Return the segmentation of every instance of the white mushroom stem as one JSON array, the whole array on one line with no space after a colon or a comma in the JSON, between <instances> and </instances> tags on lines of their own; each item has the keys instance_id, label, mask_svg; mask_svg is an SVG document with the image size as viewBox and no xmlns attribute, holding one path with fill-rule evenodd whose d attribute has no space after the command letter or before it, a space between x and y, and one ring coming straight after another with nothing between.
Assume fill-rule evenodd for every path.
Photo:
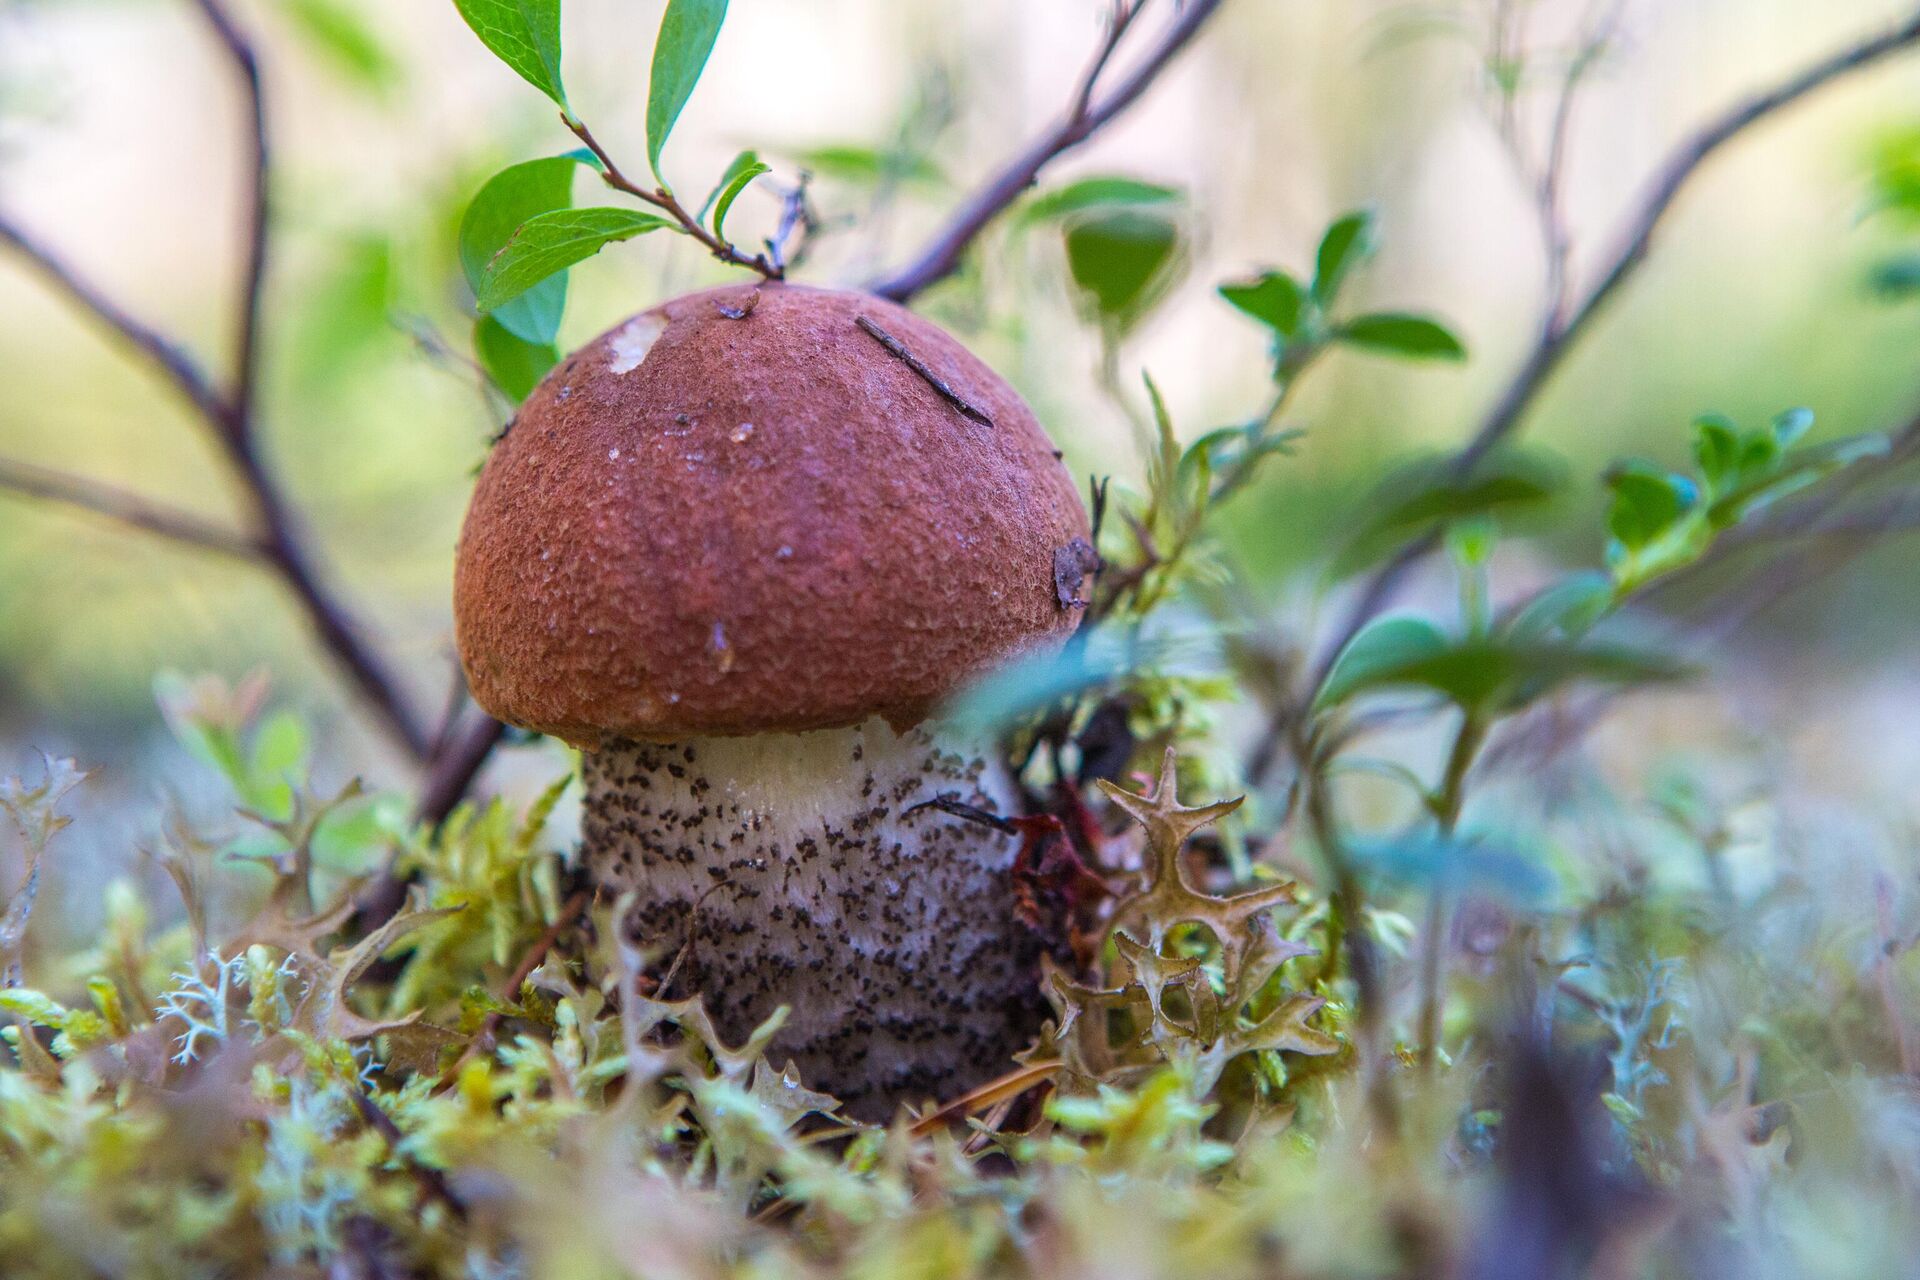
<instances>
[{"instance_id":1,"label":"white mushroom stem","mask_svg":"<svg viewBox=\"0 0 1920 1280\"><path fill-rule=\"evenodd\" d=\"M1002 815L1018 812L1013 783L991 749L956 745L919 728L900 735L875 719L852 729L695 740L671 744L616 742L586 756L583 858L597 883L638 897L626 924L656 956L661 974L681 956L671 995L700 992L724 1035L737 1042L784 1003L792 1012L772 1048L776 1066L791 1054L807 1085L836 1093L856 1117L883 1118L897 1102L947 1097L1008 1067L1038 1026L1037 939L1015 916L1010 868L1018 847L1010 836L920 805L943 796Z\"/></svg>"}]
</instances>

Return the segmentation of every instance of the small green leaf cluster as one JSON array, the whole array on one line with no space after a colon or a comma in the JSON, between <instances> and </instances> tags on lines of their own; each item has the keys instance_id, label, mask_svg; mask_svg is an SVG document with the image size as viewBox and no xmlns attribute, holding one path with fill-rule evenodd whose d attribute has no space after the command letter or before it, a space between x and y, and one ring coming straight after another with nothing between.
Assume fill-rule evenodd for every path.
<instances>
[{"instance_id":1,"label":"small green leaf cluster","mask_svg":"<svg viewBox=\"0 0 1920 1280\"><path fill-rule=\"evenodd\" d=\"M559 358L555 342L565 310L567 270L613 244L661 230L686 234L723 259L778 275L778 265L740 253L725 239L725 221L739 195L757 178L771 171L751 149L735 157L696 212L683 207L662 171L663 151L714 50L727 10L726 0L669 0L653 51L646 120L648 162L657 186L649 190L634 184L614 166L570 107L561 77L560 0L455 0L464 19L491 52L560 108L563 121L588 148L510 166L485 183L468 207L459 234L459 256L479 313L474 336L476 354L496 386L514 402L522 399ZM572 182L577 164L596 170L608 185L641 201L647 208L573 207Z\"/></svg>"},{"instance_id":2,"label":"small green leaf cluster","mask_svg":"<svg viewBox=\"0 0 1920 1280\"><path fill-rule=\"evenodd\" d=\"M1694 424L1694 455L1699 471L1690 475L1643 462L1624 463L1607 476L1613 499L1608 518L1608 562L1619 593L1629 592L1701 559L1720 535L1779 500L1855 463L1887 452L1890 444L1883 435L1862 435L1805 447L1799 442L1813 425L1813 414L1803 409L1780 414L1768 427L1744 432L1724 417L1706 416Z\"/></svg>"},{"instance_id":3,"label":"small green leaf cluster","mask_svg":"<svg viewBox=\"0 0 1920 1280\"><path fill-rule=\"evenodd\" d=\"M1466 348L1445 324L1427 315L1388 311L1336 319L1334 312L1354 269L1372 255L1377 243L1377 224L1371 211L1357 210L1338 219L1324 232L1316 252L1314 272L1306 283L1282 269L1268 269L1252 279L1220 286L1219 293L1230 305L1270 330L1275 381L1287 382L1330 345L1343 345L1361 350L1413 359L1465 360Z\"/></svg>"}]
</instances>

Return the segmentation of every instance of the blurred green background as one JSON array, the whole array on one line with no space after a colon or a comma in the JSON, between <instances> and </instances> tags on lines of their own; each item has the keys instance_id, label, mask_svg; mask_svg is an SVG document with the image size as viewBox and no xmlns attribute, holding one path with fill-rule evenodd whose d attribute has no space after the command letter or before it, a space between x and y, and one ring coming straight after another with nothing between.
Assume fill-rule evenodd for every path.
<instances>
[{"instance_id":1,"label":"blurred green background","mask_svg":"<svg viewBox=\"0 0 1920 1280\"><path fill-rule=\"evenodd\" d=\"M1235 0L1141 105L1048 176L1120 172L1186 188L1194 243L1185 276L1121 353L1127 380L1150 368L1186 436L1253 412L1267 384L1260 332L1215 297L1214 285L1269 264L1304 269L1321 227L1361 203L1378 209L1384 249L1357 283L1357 303L1443 314L1471 347L1465 366L1410 364L1337 354L1313 371L1290 416L1311 434L1231 509L1223 535L1253 591L1285 626L1307 631L1323 606L1312 586L1384 467L1464 438L1532 335L1543 269L1527 194L1498 138L1484 57L1496 0L1414 6L1377 0ZM494 168L572 145L547 106L479 47L445 0L256 0L244 13L264 53L278 157L264 414L270 457L337 581L426 709L442 705L454 680L448 597L453 545L475 468L504 415L469 366L470 301L452 245L463 204ZM1792 404L1813 407L1826 434L1893 429L1920 409L1920 305L1891 306L1866 287L1873 265L1914 238L1911 226L1865 217L1875 154L1920 117L1920 64L1909 58L1853 79L1749 133L1688 189L1650 262L1547 391L1526 435L1567 458L1575 500L1599 510L1599 467L1625 453L1679 459L1693 415L1717 409L1751 425ZM727 31L673 143L672 162L690 174L717 173L740 147L757 146L783 176L820 147L902 148L927 158L910 180L880 188L813 155L820 207L835 225L801 278L854 284L901 260L966 188L1059 111L1098 28L1095 0L736 0ZM160 0L0 1L0 203L133 309L216 363L235 284L241 174L233 87L190 7ZM0 772L42 749L107 766L99 784L146 803L155 788L198 786L153 705L156 672L271 673L277 694L312 714L326 767L404 784L404 763L364 726L276 579L67 510L0 492ZM1666 150L1712 113L1902 11L1881 0L1638 0L1573 119L1568 196L1577 282L1612 249L1617 224ZM112 481L220 518L241 512L224 466L179 403L11 256L0 252L0 453ZM1920 739L1897 711L1920 695L1911 542L1897 543L1722 645L1734 706L1825 744L1817 756L1850 784L1920 766ZM922 300L1029 396L1077 473L1139 473L1130 427L1097 388L1098 341L1076 317L1056 238L993 236L971 274ZM617 156L642 156L643 83L658 6L646 0L571 0L566 77L576 106ZM627 314L727 273L672 237L617 246L576 271L562 346L575 345ZM1548 52L1571 37L1586 4L1525 3L1529 42ZM777 201L755 188L740 201L730 230L749 243L772 228ZM1591 559L1602 529L1579 520L1541 555ZM1543 103L1523 88L1517 104L1537 140ZM551 777L558 754L536 754L526 773Z\"/></svg>"}]
</instances>

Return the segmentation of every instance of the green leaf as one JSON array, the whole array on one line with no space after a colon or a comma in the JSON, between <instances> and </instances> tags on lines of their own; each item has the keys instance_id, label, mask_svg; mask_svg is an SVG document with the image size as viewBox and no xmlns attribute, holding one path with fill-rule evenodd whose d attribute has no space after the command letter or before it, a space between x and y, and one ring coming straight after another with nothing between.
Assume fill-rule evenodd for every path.
<instances>
[{"instance_id":1,"label":"green leaf","mask_svg":"<svg viewBox=\"0 0 1920 1280\"><path fill-rule=\"evenodd\" d=\"M337 69L373 92L383 94L398 85L403 70L398 60L358 12L337 0L283 0L284 9L309 45Z\"/></svg>"},{"instance_id":2,"label":"green leaf","mask_svg":"<svg viewBox=\"0 0 1920 1280\"><path fill-rule=\"evenodd\" d=\"M496 56L566 111L568 105L561 77L560 0L455 0L456 7L473 31Z\"/></svg>"},{"instance_id":3,"label":"green leaf","mask_svg":"<svg viewBox=\"0 0 1920 1280\"><path fill-rule=\"evenodd\" d=\"M1102 208L1147 206L1181 202L1185 195L1180 189L1122 176L1096 176L1078 180L1030 199L1019 212L1017 223L1023 227L1064 219L1089 210Z\"/></svg>"},{"instance_id":4,"label":"green leaf","mask_svg":"<svg viewBox=\"0 0 1920 1280\"><path fill-rule=\"evenodd\" d=\"M1533 643L1555 639L1577 640L1589 631L1613 604L1614 587L1610 576L1596 569L1574 574L1540 592L1514 615L1506 630L1507 637L1516 642Z\"/></svg>"},{"instance_id":5,"label":"green leaf","mask_svg":"<svg viewBox=\"0 0 1920 1280\"><path fill-rule=\"evenodd\" d=\"M69 1012L63 1005L39 991L20 986L0 990L0 1009L36 1024L58 1030L65 1027Z\"/></svg>"},{"instance_id":6,"label":"green leaf","mask_svg":"<svg viewBox=\"0 0 1920 1280\"><path fill-rule=\"evenodd\" d=\"M1448 462L1423 463L1389 479L1363 504L1367 513L1355 538L1334 560L1330 572L1340 578L1372 563L1411 538L1442 524L1485 516L1521 512L1544 505L1556 496L1564 483L1559 470L1533 454L1511 453L1488 459L1474 474L1464 479L1451 475Z\"/></svg>"},{"instance_id":7,"label":"green leaf","mask_svg":"<svg viewBox=\"0 0 1920 1280\"><path fill-rule=\"evenodd\" d=\"M1224 284L1218 288L1220 296L1240 311L1288 338L1294 337L1299 329L1305 302L1305 294L1299 282L1283 271L1266 271L1256 281Z\"/></svg>"},{"instance_id":8,"label":"green leaf","mask_svg":"<svg viewBox=\"0 0 1920 1280\"><path fill-rule=\"evenodd\" d=\"M1446 653L1451 642L1435 625L1424 619L1412 617L1392 617L1376 620L1353 637L1337 658L1312 703L1316 712L1337 705L1370 688L1399 681L1399 674L1412 664Z\"/></svg>"},{"instance_id":9,"label":"green leaf","mask_svg":"<svg viewBox=\"0 0 1920 1280\"><path fill-rule=\"evenodd\" d=\"M621 208L599 207L576 210L557 210L528 219L489 263L477 292L476 305L482 313L490 312L556 273L598 252L607 244L676 225L664 217Z\"/></svg>"},{"instance_id":10,"label":"green leaf","mask_svg":"<svg viewBox=\"0 0 1920 1280\"><path fill-rule=\"evenodd\" d=\"M525 222L541 214L572 207L572 174L586 152L519 163L499 172L483 186L466 209L457 238L460 261L470 286L478 294L489 264ZM556 273L495 310L494 315L505 329L530 344L543 345L553 342L564 311L567 292L566 275Z\"/></svg>"},{"instance_id":11,"label":"green leaf","mask_svg":"<svg viewBox=\"0 0 1920 1280\"><path fill-rule=\"evenodd\" d=\"M1039 652L1020 657L979 677L957 691L941 714L964 732L998 734L1059 699L1105 684L1124 670L1124 660L1116 646L1102 641L1098 633L1087 640L1077 638L1056 652Z\"/></svg>"},{"instance_id":12,"label":"green leaf","mask_svg":"<svg viewBox=\"0 0 1920 1280\"><path fill-rule=\"evenodd\" d=\"M730 164L719 182L703 204L699 216L704 219L709 209L714 211L711 225L716 237L725 240L723 227L727 214L738 195L757 177L771 171L769 166L759 160L756 151L746 150L738 154Z\"/></svg>"},{"instance_id":13,"label":"green leaf","mask_svg":"<svg viewBox=\"0 0 1920 1280\"><path fill-rule=\"evenodd\" d=\"M668 186L660 168L662 150L701 75L716 42L727 11L727 0L669 0L664 12L653 54L646 121L649 163L661 186Z\"/></svg>"},{"instance_id":14,"label":"green leaf","mask_svg":"<svg viewBox=\"0 0 1920 1280\"><path fill-rule=\"evenodd\" d=\"M1223 475L1220 487L1213 492L1210 501L1217 502L1251 478L1252 468L1272 455L1291 455L1294 446L1306 433L1302 430L1269 431L1263 421L1249 424L1223 427L1207 432L1187 446L1178 463L1178 475L1183 480L1215 474Z\"/></svg>"},{"instance_id":15,"label":"green leaf","mask_svg":"<svg viewBox=\"0 0 1920 1280\"><path fill-rule=\"evenodd\" d=\"M480 317L475 326L473 340L477 359L495 385L516 404L522 401L558 361L560 351L552 344L530 342L505 327L496 314Z\"/></svg>"},{"instance_id":16,"label":"green leaf","mask_svg":"<svg viewBox=\"0 0 1920 1280\"><path fill-rule=\"evenodd\" d=\"M1767 473L1777 464L1781 450L1777 439L1770 431L1748 433L1743 439L1739 470L1743 474L1750 475Z\"/></svg>"},{"instance_id":17,"label":"green leaf","mask_svg":"<svg viewBox=\"0 0 1920 1280\"><path fill-rule=\"evenodd\" d=\"M1811 409L1802 407L1786 411L1777 416L1771 425L1771 433L1778 446L1783 451L1792 447L1810 431L1815 422L1815 416Z\"/></svg>"},{"instance_id":18,"label":"green leaf","mask_svg":"<svg viewBox=\"0 0 1920 1280\"><path fill-rule=\"evenodd\" d=\"M1581 645L1474 638L1433 647L1431 635L1413 643L1371 654L1359 677L1339 689L1341 701L1359 692L1399 687L1431 690L1473 714L1505 713L1535 700L1559 686L1576 681L1628 684L1677 678L1685 669L1664 655L1613 645ZM1326 699L1316 698L1316 709Z\"/></svg>"},{"instance_id":19,"label":"green leaf","mask_svg":"<svg viewBox=\"0 0 1920 1280\"><path fill-rule=\"evenodd\" d=\"M945 186L950 180L933 160L922 154L896 149L883 149L860 144L831 144L812 148L782 151L799 166L816 176L861 185L876 185L884 181L905 182L926 186Z\"/></svg>"},{"instance_id":20,"label":"green leaf","mask_svg":"<svg viewBox=\"0 0 1920 1280\"><path fill-rule=\"evenodd\" d=\"M253 756L251 771L257 781L283 782L289 777L304 775L308 748L308 734L304 723L296 713L283 710L269 717L256 732L252 748Z\"/></svg>"},{"instance_id":21,"label":"green leaf","mask_svg":"<svg viewBox=\"0 0 1920 1280\"><path fill-rule=\"evenodd\" d=\"M1122 331L1138 321L1163 293L1183 255L1183 239L1179 226L1170 218L1146 210L1127 208L1084 215L1071 222L1065 234L1069 272L1092 313Z\"/></svg>"},{"instance_id":22,"label":"green leaf","mask_svg":"<svg viewBox=\"0 0 1920 1280\"><path fill-rule=\"evenodd\" d=\"M1695 421L1694 454L1709 485L1717 488L1731 482L1738 474L1741 448L1737 430L1727 418L1710 414Z\"/></svg>"},{"instance_id":23,"label":"green leaf","mask_svg":"<svg viewBox=\"0 0 1920 1280\"><path fill-rule=\"evenodd\" d=\"M1324 234L1316 255L1316 272L1311 288L1312 295L1324 308L1333 301L1351 268L1372 251L1374 216L1370 210L1360 210L1348 214L1333 223Z\"/></svg>"},{"instance_id":24,"label":"green leaf","mask_svg":"<svg viewBox=\"0 0 1920 1280\"><path fill-rule=\"evenodd\" d=\"M1464 346L1445 326L1428 317L1397 313L1378 313L1360 317L1344 324L1336 332L1336 337L1347 344L1379 352L1412 358L1462 360L1467 356Z\"/></svg>"},{"instance_id":25,"label":"green leaf","mask_svg":"<svg viewBox=\"0 0 1920 1280\"><path fill-rule=\"evenodd\" d=\"M1175 485L1182 459L1182 453L1170 412L1157 384L1149 372L1142 369L1142 380L1147 393L1156 431L1157 455L1148 463L1149 483L1155 510L1162 513L1180 505Z\"/></svg>"},{"instance_id":26,"label":"green leaf","mask_svg":"<svg viewBox=\"0 0 1920 1280\"><path fill-rule=\"evenodd\" d=\"M1875 266L1869 278L1870 287L1883 300L1900 301L1920 296L1920 254L1908 254L1887 260Z\"/></svg>"},{"instance_id":27,"label":"green leaf","mask_svg":"<svg viewBox=\"0 0 1920 1280\"><path fill-rule=\"evenodd\" d=\"M1698 488L1687 477L1663 471L1644 463L1627 463L1607 477L1614 496L1608 520L1609 530L1622 546L1630 550L1647 546L1679 522L1698 503Z\"/></svg>"},{"instance_id":28,"label":"green leaf","mask_svg":"<svg viewBox=\"0 0 1920 1280\"><path fill-rule=\"evenodd\" d=\"M1709 510L1709 519L1717 529L1728 527L1763 507L1815 483L1838 470L1868 458L1884 456L1892 446L1884 435L1868 434L1836 440L1820 446L1798 449L1778 460L1775 465L1746 478L1718 498Z\"/></svg>"}]
</instances>

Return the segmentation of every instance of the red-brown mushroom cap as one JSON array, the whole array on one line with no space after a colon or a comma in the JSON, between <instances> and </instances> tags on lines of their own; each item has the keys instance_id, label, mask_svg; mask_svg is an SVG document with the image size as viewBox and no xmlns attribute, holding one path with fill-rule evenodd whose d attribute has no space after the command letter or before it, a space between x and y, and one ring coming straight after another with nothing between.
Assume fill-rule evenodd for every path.
<instances>
[{"instance_id":1,"label":"red-brown mushroom cap","mask_svg":"<svg viewBox=\"0 0 1920 1280\"><path fill-rule=\"evenodd\" d=\"M487 461L465 522L455 573L455 620L461 657L476 701L496 717L592 748L609 736L658 740L845 726L878 714L904 728L969 678L1012 656L1065 639L1084 609L1075 594L1090 557L1086 516L1074 484L1030 410L1008 385L942 329L891 303L862 294L766 284L731 286L681 298L625 321L569 357L534 391Z\"/></svg>"}]
</instances>

